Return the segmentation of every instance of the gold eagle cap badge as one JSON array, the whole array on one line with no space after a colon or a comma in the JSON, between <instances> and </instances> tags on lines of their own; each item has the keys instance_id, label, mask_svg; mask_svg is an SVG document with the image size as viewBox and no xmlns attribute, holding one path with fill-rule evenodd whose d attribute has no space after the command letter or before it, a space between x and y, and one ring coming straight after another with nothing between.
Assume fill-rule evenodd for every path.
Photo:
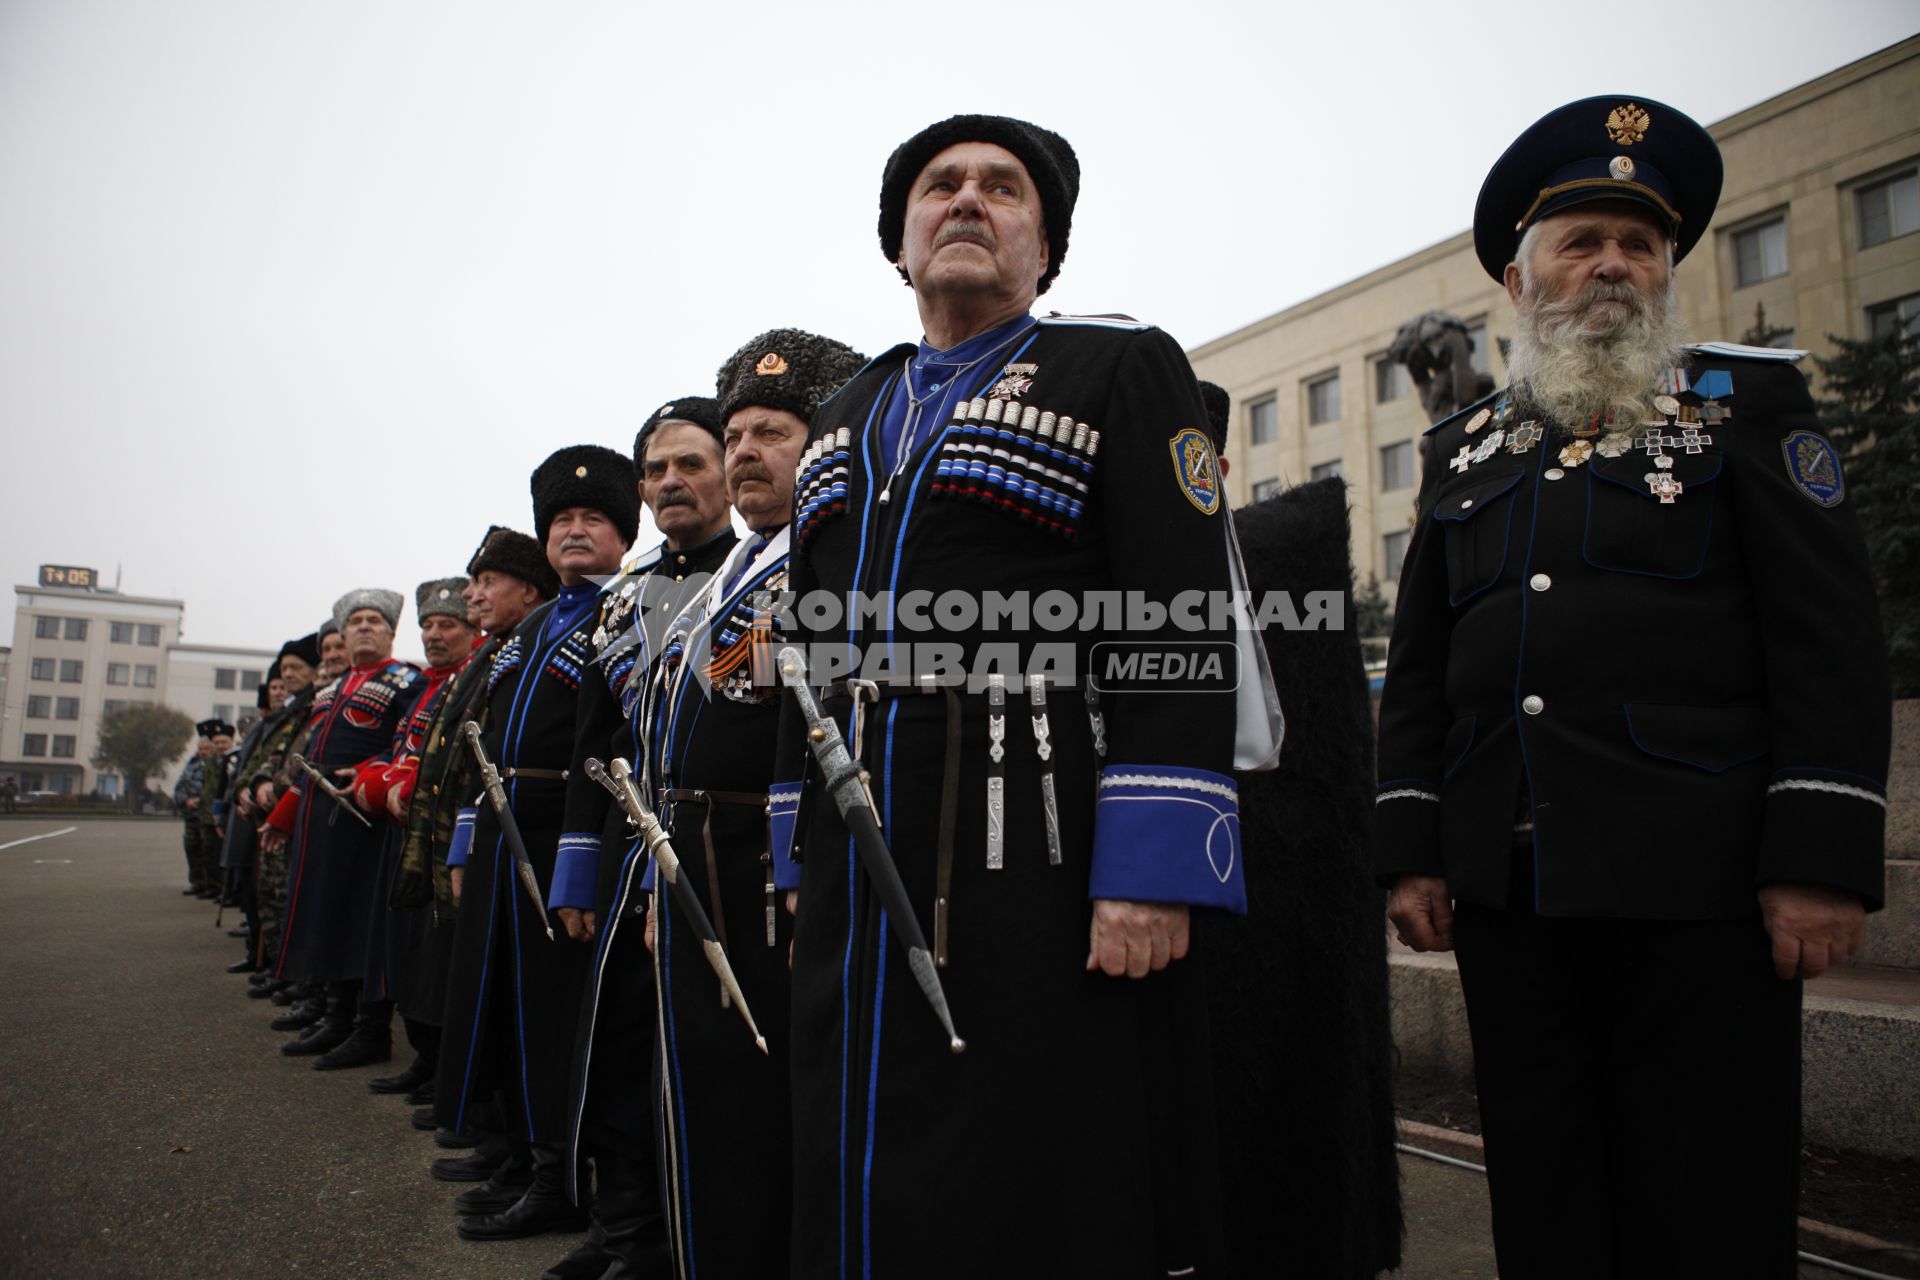
<instances>
[{"instance_id":1,"label":"gold eagle cap badge","mask_svg":"<svg viewBox=\"0 0 1920 1280\"><path fill-rule=\"evenodd\" d=\"M1644 139L1650 126L1650 115L1645 109L1632 101L1613 109L1606 119L1606 129L1609 136L1617 145L1630 146Z\"/></svg>"},{"instance_id":2,"label":"gold eagle cap badge","mask_svg":"<svg viewBox=\"0 0 1920 1280\"><path fill-rule=\"evenodd\" d=\"M754 368L756 376L780 376L786 374L789 369L789 365L785 358L776 352L770 352L763 355Z\"/></svg>"}]
</instances>

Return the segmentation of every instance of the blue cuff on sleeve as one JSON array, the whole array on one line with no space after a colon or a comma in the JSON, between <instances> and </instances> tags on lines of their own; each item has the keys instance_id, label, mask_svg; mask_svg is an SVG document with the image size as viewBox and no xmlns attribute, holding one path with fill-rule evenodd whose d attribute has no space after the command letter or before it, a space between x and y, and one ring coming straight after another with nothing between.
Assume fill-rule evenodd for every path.
<instances>
[{"instance_id":1,"label":"blue cuff on sleeve","mask_svg":"<svg viewBox=\"0 0 1920 1280\"><path fill-rule=\"evenodd\" d=\"M775 887L781 891L798 889L803 866L791 856L802 785L799 781L788 783L774 783L768 791L769 836Z\"/></svg>"},{"instance_id":2,"label":"blue cuff on sleeve","mask_svg":"<svg viewBox=\"0 0 1920 1280\"><path fill-rule=\"evenodd\" d=\"M571 833L560 837L548 906L553 909L566 908L591 911L596 905L600 836L589 833Z\"/></svg>"},{"instance_id":3,"label":"blue cuff on sleeve","mask_svg":"<svg viewBox=\"0 0 1920 1280\"><path fill-rule=\"evenodd\" d=\"M449 868L467 866L478 813L477 808L469 807L458 811L449 847L447 862Z\"/></svg>"},{"instance_id":4,"label":"blue cuff on sleeve","mask_svg":"<svg viewBox=\"0 0 1920 1280\"><path fill-rule=\"evenodd\" d=\"M1102 771L1096 812L1090 898L1177 903L1218 908L1243 915L1248 908L1241 862L1241 836L1235 783L1232 777L1203 770L1165 765L1109 765Z\"/></svg>"}]
</instances>

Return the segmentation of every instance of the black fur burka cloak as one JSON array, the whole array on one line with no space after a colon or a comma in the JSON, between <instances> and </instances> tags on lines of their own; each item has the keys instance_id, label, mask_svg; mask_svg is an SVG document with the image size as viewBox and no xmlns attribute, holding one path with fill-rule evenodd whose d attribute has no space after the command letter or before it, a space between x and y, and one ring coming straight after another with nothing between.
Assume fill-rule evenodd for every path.
<instances>
[{"instance_id":1,"label":"black fur burka cloak","mask_svg":"<svg viewBox=\"0 0 1920 1280\"><path fill-rule=\"evenodd\" d=\"M1287 591L1300 609L1308 591L1340 590L1346 599L1343 630L1268 631L1264 639L1287 723L1278 770L1238 777L1249 911L1245 918L1213 916L1199 923L1209 999L1224 1216L1235 1276L1360 1280L1399 1266L1403 1226L1396 1158L1383 893L1370 876L1375 771L1372 715L1352 602L1347 495L1343 480L1328 479L1301 486L1235 513L1252 592Z\"/></svg>"}]
</instances>

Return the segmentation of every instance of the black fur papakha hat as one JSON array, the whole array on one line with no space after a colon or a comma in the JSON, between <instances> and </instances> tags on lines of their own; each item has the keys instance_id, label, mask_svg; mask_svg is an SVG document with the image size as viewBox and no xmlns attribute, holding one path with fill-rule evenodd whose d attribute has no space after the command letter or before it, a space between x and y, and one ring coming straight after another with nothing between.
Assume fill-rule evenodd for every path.
<instances>
[{"instance_id":1,"label":"black fur papakha hat","mask_svg":"<svg viewBox=\"0 0 1920 1280\"><path fill-rule=\"evenodd\" d=\"M578 445L561 448L540 464L530 479L537 537L543 541L555 514L572 507L590 507L604 513L630 546L638 534L640 504L632 460L610 449L595 445Z\"/></svg>"},{"instance_id":2,"label":"black fur papakha hat","mask_svg":"<svg viewBox=\"0 0 1920 1280\"><path fill-rule=\"evenodd\" d=\"M553 598L559 590L558 576L548 561L542 544L530 536L503 526L490 527L467 566L468 578L477 578L486 571L505 573L533 585L543 600Z\"/></svg>"},{"instance_id":3,"label":"black fur papakha hat","mask_svg":"<svg viewBox=\"0 0 1920 1280\"><path fill-rule=\"evenodd\" d=\"M652 434L663 425L675 422L685 422L702 427L710 433L717 444L723 440L717 400L704 396L683 396L664 404L650 415L636 435L633 447L633 462L637 473L643 471L645 449Z\"/></svg>"},{"instance_id":4,"label":"black fur papakha hat","mask_svg":"<svg viewBox=\"0 0 1920 1280\"><path fill-rule=\"evenodd\" d=\"M881 247L888 261L898 265L903 245L906 208L912 183L929 162L943 150L958 143L978 141L999 145L1016 156L1027 169L1041 200L1049 248L1047 269L1037 283L1037 293L1045 293L1058 273L1067 251L1072 216L1078 193L1080 171L1076 153L1062 136L1031 123L1003 116L961 114L931 125L897 147L889 158L883 174L878 227Z\"/></svg>"},{"instance_id":5,"label":"black fur papakha hat","mask_svg":"<svg viewBox=\"0 0 1920 1280\"><path fill-rule=\"evenodd\" d=\"M316 668L320 665L319 634L315 632L283 643L275 662L288 656L293 656L301 660L310 667Z\"/></svg>"},{"instance_id":6,"label":"black fur papakha hat","mask_svg":"<svg viewBox=\"0 0 1920 1280\"><path fill-rule=\"evenodd\" d=\"M1211 381L1200 380L1198 384L1208 417L1208 430L1217 456L1225 452L1229 429L1231 400L1225 389Z\"/></svg>"},{"instance_id":7,"label":"black fur papakha hat","mask_svg":"<svg viewBox=\"0 0 1920 1280\"><path fill-rule=\"evenodd\" d=\"M756 405L789 411L810 424L814 411L866 364L866 358L843 343L798 329L768 330L737 350L719 369L716 382L719 421L723 424L741 408Z\"/></svg>"},{"instance_id":8,"label":"black fur papakha hat","mask_svg":"<svg viewBox=\"0 0 1920 1280\"><path fill-rule=\"evenodd\" d=\"M1506 265L1514 259L1522 234L1536 222L1577 204L1600 200L1625 201L1645 206L1670 230L1676 263L1701 240L1717 205L1723 178L1723 162L1718 146L1706 129L1680 111L1650 98L1610 95L1578 100L1548 113L1521 134L1488 172L1477 201L1474 222L1475 249L1482 266L1495 281L1503 280Z\"/></svg>"},{"instance_id":9,"label":"black fur papakha hat","mask_svg":"<svg viewBox=\"0 0 1920 1280\"><path fill-rule=\"evenodd\" d=\"M216 717L196 723L197 736L204 738L210 738L223 734L230 736L234 735L235 729L233 725Z\"/></svg>"}]
</instances>

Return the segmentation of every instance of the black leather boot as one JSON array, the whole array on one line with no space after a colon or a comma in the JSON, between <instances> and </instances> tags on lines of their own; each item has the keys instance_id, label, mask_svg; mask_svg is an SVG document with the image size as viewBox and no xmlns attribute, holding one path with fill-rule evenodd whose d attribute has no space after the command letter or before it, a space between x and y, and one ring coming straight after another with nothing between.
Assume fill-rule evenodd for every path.
<instances>
[{"instance_id":1,"label":"black leather boot","mask_svg":"<svg viewBox=\"0 0 1920 1280\"><path fill-rule=\"evenodd\" d=\"M420 1106L432 1106L438 1093L435 1079L430 1077L407 1094L405 1100L409 1105Z\"/></svg>"},{"instance_id":2,"label":"black leather boot","mask_svg":"<svg viewBox=\"0 0 1920 1280\"><path fill-rule=\"evenodd\" d=\"M487 1215L499 1213L512 1208L527 1191L534 1179L533 1166L526 1157L508 1154L481 1184L457 1196L454 1201L455 1211L463 1215Z\"/></svg>"},{"instance_id":3,"label":"black leather boot","mask_svg":"<svg viewBox=\"0 0 1920 1280\"><path fill-rule=\"evenodd\" d=\"M344 1043L352 1033L354 1024L351 1008L340 997L328 997L324 1016L299 1038L282 1045L281 1052L287 1056L316 1056L325 1054Z\"/></svg>"},{"instance_id":4,"label":"black leather boot","mask_svg":"<svg viewBox=\"0 0 1920 1280\"><path fill-rule=\"evenodd\" d=\"M393 1005L389 1002L359 1003L353 1022L351 1033L340 1045L316 1059L313 1065L315 1070L335 1070L361 1067L392 1060L391 1018Z\"/></svg>"},{"instance_id":5,"label":"black leather boot","mask_svg":"<svg viewBox=\"0 0 1920 1280\"><path fill-rule=\"evenodd\" d=\"M428 1171L434 1180L454 1183L485 1182L504 1165L504 1156L486 1151L484 1147L476 1150L474 1154L462 1157L444 1157L433 1160Z\"/></svg>"},{"instance_id":6,"label":"black leather boot","mask_svg":"<svg viewBox=\"0 0 1920 1280\"><path fill-rule=\"evenodd\" d=\"M463 1218L457 1226L458 1234L465 1239L477 1241L516 1239L549 1232L582 1232L590 1225L590 1206L575 1206L566 1194L564 1172L565 1150L550 1144L537 1144L532 1148L533 1178L525 1193L509 1208L490 1214Z\"/></svg>"},{"instance_id":7,"label":"black leather boot","mask_svg":"<svg viewBox=\"0 0 1920 1280\"><path fill-rule=\"evenodd\" d=\"M225 967L227 973L234 974L246 973L251 974L257 971L258 967L250 956Z\"/></svg>"},{"instance_id":8,"label":"black leather boot","mask_svg":"<svg viewBox=\"0 0 1920 1280\"><path fill-rule=\"evenodd\" d=\"M433 1069L416 1056L410 1065L401 1072L368 1080L368 1091L377 1094L395 1094L408 1093L432 1079Z\"/></svg>"},{"instance_id":9,"label":"black leather boot","mask_svg":"<svg viewBox=\"0 0 1920 1280\"><path fill-rule=\"evenodd\" d=\"M662 1209L657 1165L650 1159L638 1160L619 1154L596 1155L595 1215L605 1231L607 1250L614 1262L601 1274L604 1280L659 1280L672 1274L668 1224Z\"/></svg>"},{"instance_id":10,"label":"black leather boot","mask_svg":"<svg viewBox=\"0 0 1920 1280\"><path fill-rule=\"evenodd\" d=\"M270 1028L277 1031L303 1031L318 1024L324 1016L324 1002L308 1000L294 1002L287 1012L275 1017L269 1024Z\"/></svg>"}]
</instances>

